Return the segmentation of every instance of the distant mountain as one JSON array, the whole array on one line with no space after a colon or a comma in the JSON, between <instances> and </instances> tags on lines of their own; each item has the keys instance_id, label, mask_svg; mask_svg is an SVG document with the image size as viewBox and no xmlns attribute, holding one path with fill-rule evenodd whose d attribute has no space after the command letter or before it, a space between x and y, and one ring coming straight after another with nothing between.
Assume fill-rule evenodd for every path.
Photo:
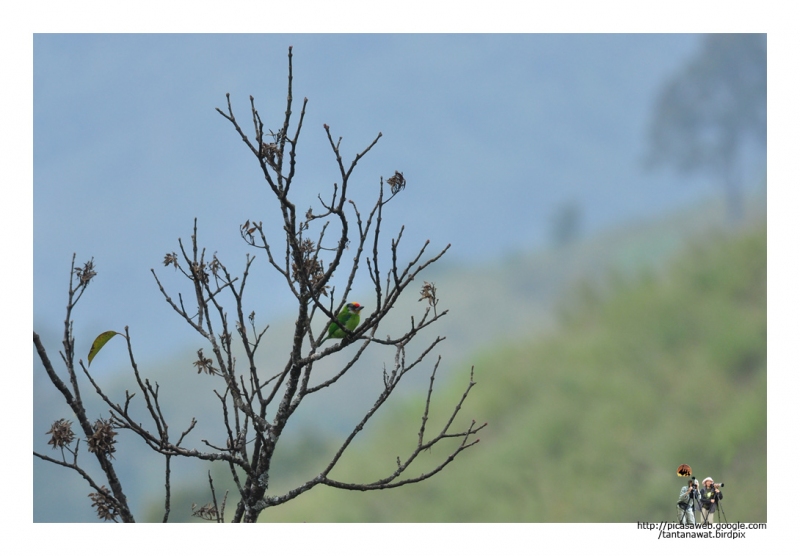
<instances>
[{"instance_id":1,"label":"distant mountain","mask_svg":"<svg viewBox=\"0 0 800 556\"><path fill-rule=\"evenodd\" d=\"M766 226L764 222L749 229L695 242L662 265L659 272L630 277L609 287L605 296L586 295L566 312L557 330L543 335L498 341L472 355L477 382L452 429L461 430L472 418L490 425L479 435L481 442L461 455L439 475L428 481L394 490L362 493L318 487L289 503L261 515L264 521L366 522L675 522L677 496L685 480L675 475L679 464L689 463L700 480L709 475L726 485L718 521L766 522L767 414ZM421 393L390 411L366 433L362 444L340 463L332 478L344 481L371 481L392 472L396 455L402 457L413 447L424 401ZM464 369L456 369L449 383L435 394L438 411L428 422L428 431L437 431L465 385ZM412 477L437 465L455 446L456 440L447 447L437 446L409 473ZM309 476L311 471L295 473L287 466L277 491ZM335 450L336 439L329 436L316 447L327 447L328 453L316 455L323 462ZM297 453L313 457L306 446L298 446Z\"/></svg>"}]
</instances>

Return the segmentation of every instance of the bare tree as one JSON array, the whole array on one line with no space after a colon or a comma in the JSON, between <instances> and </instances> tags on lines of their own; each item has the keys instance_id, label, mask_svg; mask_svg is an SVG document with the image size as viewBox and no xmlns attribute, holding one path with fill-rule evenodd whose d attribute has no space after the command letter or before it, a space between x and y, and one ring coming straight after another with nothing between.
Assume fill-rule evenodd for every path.
<instances>
[{"instance_id":1,"label":"bare tree","mask_svg":"<svg viewBox=\"0 0 800 556\"><path fill-rule=\"evenodd\" d=\"M415 448L381 479L355 484L334 479L331 474L357 435L388 399L404 376L420 364L444 338L438 336L415 358L406 359L406 347L420 332L448 314L439 310L435 285L425 282L421 291L424 308L399 337L378 336L381 323L419 273L442 257L449 247L426 257L427 241L405 265L398 263L398 249L404 228L390 242L390 256L382 255L381 226L384 207L407 186L403 173L396 172L384 182L381 177L373 206L363 214L349 194L349 183L356 164L377 144L381 133L347 165L327 124L324 128L340 174L327 196L318 195L319 207L300 214L290 195L296 168L296 154L307 102L305 98L293 130L292 51L290 46L287 105L282 125L275 133L266 129L250 96L253 139L245 133L235 115L228 94L226 110L216 110L228 120L257 161L279 209L283 227L280 249L268 238L262 223L248 220L241 226L240 235L249 246L263 251L270 266L279 273L296 301L297 315L284 367L268 377L255 358L267 329L256 329L254 311L245 305L243 295L255 257L248 255L241 276L233 276L216 254L209 258L198 240L196 219L189 246L179 240L179 251L166 254L163 265L175 267L189 283L189 292L173 298L153 271L156 282L167 303L203 340L210 352L198 351L196 369L219 380L218 396L226 435L216 443L205 441L187 448L196 420L192 418L175 440L163 413L160 387L144 377L136 362L128 328L121 334L126 340L131 370L151 425L144 425L133 416L134 393L128 393L120 403L109 398L80 359L76 367L71 312L96 274L93 260L78 268L73 258L61 357L68 377L68 385L57 374L36 331L33 342L49 377L76 416L88 448L99 462L109 487L96 482L79 463L79 443L69 421L60 418L48 432L52 446L62 451L60 459L35 452L36 457L77 471L92 487L91 499L100 518L129 522L134 520L112 462L117 431L130 431L165 459L165 522L170 514L170 464L173 457L226 462L239 495L232 521L255 522L263 510L286 502L319 485L361 491L394 488L432 478L464 450L477 443L476 433L486 425L470 424L460 431L450 430L474 383L472 371L463 394L439 430L430 434L428 421L435 376L441 360L433 363ZM383 387L374 402L324 466L310 478L285 493L271 494L269 475L275 450L288 422L304 400L338 383L372 344L387 346L394 351L393 364L383 370ZM346 305L357 273L365 266L374 291L374 308L356 327L348 327L338 318ZM82 402L78 374L83 374L110 411L109 419L90 422ZM422 452L447 439L455 443L441 462L428 470L409 477L408 468ZM312 370L320 361L353 346L348 362L327 380L312 379ZM212 502L193 508L194 516L222 522L227 494L219 500L209 471ZM343 332L340 342L321 345L331 324L339 323ZM118 333L100 334L90 353L89 362L106 341ZM347 276L341 295L331 284L335 272ZM245 352L243 367L234 354L235 348Z\"/></svg>"}]
</instances>

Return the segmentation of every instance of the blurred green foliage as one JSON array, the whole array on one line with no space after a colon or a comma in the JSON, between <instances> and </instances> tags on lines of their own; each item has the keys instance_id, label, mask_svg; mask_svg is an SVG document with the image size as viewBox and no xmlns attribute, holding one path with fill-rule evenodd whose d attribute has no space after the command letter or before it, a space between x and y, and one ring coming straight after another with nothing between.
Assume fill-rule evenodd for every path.
<instances>
[{"instance_id":1,"label":"blurred green foliage","mask_svg":"<svg viewBox=\"0 0 800 556\"><path fill-rule=\"evenodd\" d=\"M677 465L689 463L700 481L708 475L725 482L723 508L729 521L766 522L766 331L766 225L753 230L717 236L694 245L659 272L612 280L600 292L597 287L579 288L563 306L559 330L531 341L497 346L474 359L477 383L453 429L473 418L489 421L478 445L463 453L435 479L394 490L352 492L316 487L288 504L266 511L261 518L271 521L358 522L595 522L674 521L675 503L684 480L676 476ZM418 397L397 405L369 428L337 468L331 478L367 482L386 475L415 442L425 397ZM466 385L467 373L455 373L434 392L434 407L444 410L433 414L427 430L437 432ZM285 461L325 461L336 442L324 450L318 438L284 452ZM315 467L297 465L297 473L273 484L273 494L283 492ZM438 446L410 474L437 464L448 454Z\"/></svg>"}]
</instances>

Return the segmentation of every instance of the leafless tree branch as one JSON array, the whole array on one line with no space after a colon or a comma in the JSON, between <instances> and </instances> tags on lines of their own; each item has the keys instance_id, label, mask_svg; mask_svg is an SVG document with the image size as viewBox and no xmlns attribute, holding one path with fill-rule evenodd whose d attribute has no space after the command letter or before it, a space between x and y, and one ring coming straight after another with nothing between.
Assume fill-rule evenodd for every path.
<instances>
[{"instance_id":1,"label":"leafless tree branch","mask_svg":"<svg viewBox=\"0 0 800 556\"><path fill-rule=\"evenodd\" d=\"M486 426L472 423L463 430L450 430L475 382L471 371L469 384L439 433L426 440L435 376L441 361L438 357L433 367L415 449L387 475L371 482L347 483L330 477L353 441L391 396L402 379L424 361L444 338L436 337L412 360L406 360L406 348L418 334L448 314L438 310L436 289L426 281L421 294L428 304L417 318L410 317L408 328L395 338L378 337L382 323L418 275L442 257L451 245L427 256L428 240L405 265L397 254L404 228L387 241L383 236L384 209L407 184L401 171L384 181L381 176L372 207L362 214L348 187L357 163L377 145L381 132L346 164L342 151L342 137L335 141L327 124L323 125L339 174L329 197L318 195L319 206L299 215L290 194L296 175L297 152L308 100L304 98L297 122L293 127L292 52L290 47L286 110L276 132L266 128L251 95L250 108L254 138L247 137L235 114L229 94L225 111L217 109L255 157L278 207L267 220L281 223L281 239L269 238L261 220L248 219L239 228L244 243L265 252L268 265L279 273L297 302L294 329L285 361L279 369L265 369L256 357L269 326L257 329L255 310L246 304L244 293L256 257L247 255L242 274L236 277L215 253L210 258L199 240L196 218L189 244L178 239L178 251L166 254L163 265L175 268L177 279L188 281L187 290L178 292L176 303L165 281L151 268L157 286L170 308L197 333L204 346L197 350L196 370L221 386L213 390L221 406L222 438L196 438L194 417L175 441L171 440L159 384L149 381L135 360L130 330L123 329L135 389L117 403L104 391L81 360L81 371L110 412L110 420L90 423L83 407L74 362L71 311L96 273L93 260L76 269L72 261L62 357L69 381L58 377L36 332L33 340L47 375L75 414L92 451L98 459L112 490L99 485L78 465L77 448L69 448L74 436L67 421L60 420L51 428L53 446L62 448L62 461L35 452L41 459L75 470L89 482L99 517L134 521L111 463L116 430L129 431L165 459L165 498L163 522L168 520L171 512L171 464L174 457L226 462L240 498L233 515L233 522L255 522L264 509L286 502L319 484L353 491L395 488L435 476L463 451L479 442L475 435ZM283 495L271 496L269 480L273 456L287 424L306 397L332 387L357 365L367 348L377 345L394 347L394 366L383 374L383 386L373 404L314 477ZM350 326L348 305L356 279L364 264L375 292L375 307L355 325ZM461 440L440 463L417 475L409 476L409 468L422 452L447 439ZM359 346L329 379L313 381L312 371L319 362L355 345ZM208 474L212 502L191 508L194 516L211 521L223 521L227 493L219 505L210 471ZM146 426L133 413L141 409L150 418ZM333 276L345 277L345 282L334 287ZM339 330L334 343L321 344ZM197 305L187 309L184 298ZM68 463L64 450L74 455Z\"/></svg>"}]
</instances>

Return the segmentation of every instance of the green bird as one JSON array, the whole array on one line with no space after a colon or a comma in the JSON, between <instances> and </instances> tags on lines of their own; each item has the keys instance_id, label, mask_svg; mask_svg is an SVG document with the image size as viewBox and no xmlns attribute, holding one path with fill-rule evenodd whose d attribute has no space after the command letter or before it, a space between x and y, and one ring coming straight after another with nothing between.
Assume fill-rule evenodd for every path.
<instances>
[{"instance_id":1,"label":"green bird","mask_svg":"<svg viewBox=\"0 0 800 556\"><path fill-rule=\"evenodd\" d=\"M333 322L329 325L328 334L320 343L320 345L330 338L343 338L347 335L342 329L339 323L343 323L345 328L350 331L354 330L358 325L360 321L359 313L364 307L356 302L350 302L345 305L339 313L337 317L337 322Z\"/></svg>"}]
</instances>

